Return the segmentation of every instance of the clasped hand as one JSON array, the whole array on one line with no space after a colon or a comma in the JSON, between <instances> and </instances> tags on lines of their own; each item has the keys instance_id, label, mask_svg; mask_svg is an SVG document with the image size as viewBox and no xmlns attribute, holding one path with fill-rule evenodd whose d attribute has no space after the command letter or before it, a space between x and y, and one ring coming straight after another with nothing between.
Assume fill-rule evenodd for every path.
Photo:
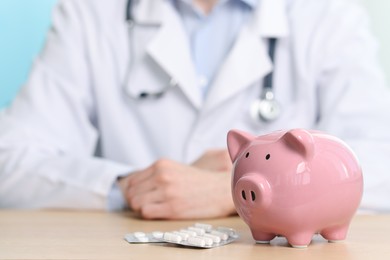
<instances>
[{"instance_id":1,"label":"clasped hand","mask_svg":"<svg viewBox=\"0 0 390 260\"><path fill-rule=\"evenodd\" d=\"M231 195L231 170L232 166L227 150L209 150L197 160L190 165L188 165L165 159L160 159L145 169L132 173L119 181L119 185L130 208L141 215L144 219L194 219L224 217L235 213L234 206Z\"/></svg>"}]
</instances>

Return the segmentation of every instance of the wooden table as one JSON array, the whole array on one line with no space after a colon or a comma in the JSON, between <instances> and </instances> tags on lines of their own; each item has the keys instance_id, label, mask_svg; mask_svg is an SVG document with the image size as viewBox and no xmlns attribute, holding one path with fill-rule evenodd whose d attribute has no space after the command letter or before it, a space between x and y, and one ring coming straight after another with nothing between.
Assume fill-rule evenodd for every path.
<instances>
[{"instance_id":1,"label":"wooden table","mask_svg":"<svg viewBox=\"0 0 390 260\"><path fill-rule=\"evenodd\" d=\"M197 221L147 221L136 218L129 213L84 212L80 211L16 211L0 210L0 259L159 259L214 259L338 259L390 259L390 215L359 215L354 218L346 241L337 243L329 243L319 236L315 236L310 246L305 249L296 249L289 246L284 238L278 238L272 241L271 245L265 245L255 244L252 238L248 227L237 217L200 221L215 226L226 226L234 228L240 234L240 238L231 244L211 249L197 249L180 247L163 244L129 244L123 238L126 233L137 231L143 231L148 232L157 230L168 231L186 227L195 223Z\"/></svg>"}]
</instances>

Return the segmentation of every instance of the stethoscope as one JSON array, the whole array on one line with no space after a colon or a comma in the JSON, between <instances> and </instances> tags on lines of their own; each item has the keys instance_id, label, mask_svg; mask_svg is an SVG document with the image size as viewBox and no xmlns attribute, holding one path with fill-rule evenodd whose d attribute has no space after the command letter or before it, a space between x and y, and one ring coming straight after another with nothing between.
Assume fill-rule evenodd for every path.
<instances>
[{"instance_id":1,"label":"stethoscope","mask_svg":"<svg viewBox=\"0 0 390 260\"><path fill-rule=\"evenodd\" d=\"M279 103L275 98L273 87L273 74L274 68L265 76L262 87L261 86L262 91L259 98L253 102L250 108L250 114L253 120L256 121L261 120L266 122L270 122L276 120L280 116L281 112L281 107ZM272 63L275 64L274 58L275 56L275 51L277 42L277 38L269 38L268 49L268 54Z\"/></svg>"},{"instance_id":2,"label":"stethoscope","mask_svg":"<svg viewBox=\"0 0 390 260\"><path fill-rule=\"evenodd\" d=\"M275 98L275 95L273 89L273 69L265 77L263 83L261 87L261 92L260 97L251 104L250 109L250 114L253 120L253 121L257 122L261 121L266 122L271 122L275 120L280 116L281 112L281 107L279 103ZM171 79L168 85L160 91L156 92L152 92L142 91L138 95L134 95L128 94L131 98L136 100L155 99L161 98L166 92L172 88L177 86L178 84L175 79ZM128 0L127 4L126 15L126 21L128 25L129 29L129 35L132 39L132 31L134 26L138 24L135 19L132 12L133 0ZM268 45L268 54L272 63L275 64L274 58L275 56L275 51L277 43L277 38L269 38ZM134 51L131 46L130 51L131 60L129 63L129 68L132 66L132 59ZM151 24L141 24L144 26L154 26L158 25L153 23ZM129 75L129 70L128 70L125 79L127 83Z\"/></svg>"}]
</instances>

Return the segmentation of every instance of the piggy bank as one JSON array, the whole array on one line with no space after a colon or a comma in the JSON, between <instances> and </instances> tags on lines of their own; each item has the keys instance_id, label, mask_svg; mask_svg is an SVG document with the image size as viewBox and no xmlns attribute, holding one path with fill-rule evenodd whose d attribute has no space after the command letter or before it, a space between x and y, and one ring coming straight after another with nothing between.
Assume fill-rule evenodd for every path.
<instances>
[{"instance_id":1,"label":"piggy bank","mask_svg":"<svg viewBox=\"0 0 390 260\"><path fill-rule=\"evenodd\" d=\"M256 137L242 131L232 130L228 133L227 140L229 153L233 163L232 192L234 203L237 211L240 216L250 227L253 238L259 243L268 243L276 236L284 236L292 247L306 247L311 242L313 235L319 233L326 239L330 241L345 240L350 222L360 203L363 190L363 180L361 168L354 154L348 146L340 140L330 135L321 132L302 129L294 129L287 131L279 131L265 135Z\"/></svg>"}]
</instances>

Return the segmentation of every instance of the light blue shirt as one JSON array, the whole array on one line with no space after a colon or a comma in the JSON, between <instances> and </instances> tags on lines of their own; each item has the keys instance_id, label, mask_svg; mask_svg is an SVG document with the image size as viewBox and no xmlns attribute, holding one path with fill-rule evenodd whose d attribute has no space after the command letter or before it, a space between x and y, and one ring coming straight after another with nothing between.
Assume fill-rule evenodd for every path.
<instances>
[{"instance_id":1,"label":"light blue shirt","mask_svg":"<svg viewBox=\"0 0 390 260\"><path fill-rule=\"evenodd\" d=\"M203 96L207 95L208 89L212 83L218 71L234 44L241 27L251 14L258 1L259 0L220 0L210 13L206 15L189 0L172 0L173 4L182 18L184 27L188 35L190 44L191 52L198 79L198 85L201 89Z\"/></svg>"},{"instance_id":2,"label":"light blue shirt","mask_svg":"<svg viewBox=\"0 0 390 260\"><path fill-rule=\"evenodd\" d=\"M241 27L252 12L258 1L259 0L220 0L210 13L206 15L198 8L192 4L192 0L170 0L182 18L183 24L189 38L191 52L198 79L198 86L200 87L204 97L207 95L208 89L212 83L219 69L227 56L233 45ZM112 211L124 209L126 203L118 186L115 182L108 198L108 209Z\"/></svg>"}]
</instances>

